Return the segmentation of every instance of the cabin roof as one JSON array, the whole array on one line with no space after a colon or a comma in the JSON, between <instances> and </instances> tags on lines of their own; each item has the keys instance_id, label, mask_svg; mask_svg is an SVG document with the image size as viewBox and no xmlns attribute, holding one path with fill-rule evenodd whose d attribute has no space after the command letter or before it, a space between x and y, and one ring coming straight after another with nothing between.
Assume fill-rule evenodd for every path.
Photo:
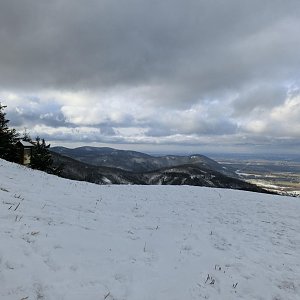
<instances>
[{"instance_id":1,"label":"cabin roof","mask_svg":"<svg viewBox=\"0 0 300 300\"><path fill-rule=\"evenodd\" d=\"M26 141L18 141L18 143L19 143L24 147L34 147L34 144L31 143Z\"/></svg>"}]
</instances>

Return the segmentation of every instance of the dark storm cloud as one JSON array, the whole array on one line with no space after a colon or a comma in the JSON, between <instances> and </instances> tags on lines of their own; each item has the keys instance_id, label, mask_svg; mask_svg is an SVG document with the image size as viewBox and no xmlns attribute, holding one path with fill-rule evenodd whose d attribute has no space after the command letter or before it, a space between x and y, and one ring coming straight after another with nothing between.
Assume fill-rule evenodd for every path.
<instances>
[{"instance_id":1,"label":"dark storm cloud","mask_svg":"<svg viewBox=\"0 0 300 300\"><path fill-rule=\"evenodd\" d=\"M22 112L14 111L9 113L9 116L11 120L11 125L20 127L25 126L23 127L31 126L37 123L45 125L52 127L56 127L64 125L65 126L66 124L64 118L64 116L60 113L54 113L40 114L32 111L28 111Z\"/></svg>"},{"instance_id":2,"label":"dark storm cloud","mask_svg":"<svg viewBox=\"0 0 300 300\"><path fill-rule=\"evenodd\" d=\"M146 131L146 136L157 137L162 137L171 135L171 130L169 128L160 126L156 126L158 125L156 124L152 126L151 126L149 130Z\"/></svg>"},{"instance_id":3,"label":"dark storm cloud","mask_svg":"<svg viewBox=\"0 0 300 300\"><path fill-rule=\"evenodd\" d=\"M298 74L300 60L298 52L300 42L297 38L298 31L295 27L298 23L299 1L213 1L209 3L197 0L179 1L143 1L137 0L121 1L116 0L75 2L70 0L38 1L25 1L7 0L0 3L1 50L0 55L1 81L4 86L35 88L43 87L66 88L106 88L110 86L144 84L157 86L157 98L164 94L168 102L177 96L183 101L190 101L228 89L235 89L253 79L277 78L287 77Z\"/></svg>"},{"instance_id":4,"label":"dark storm cloud","mask_svg":"<svg viewBox=\"0 0 300 300\"><path fill-rule=\"evenodd\" d=\"M10 118L12 126L25 127L32 126L38 123L44 125L52 127L68 126L72 125L67 122L65 117L60 110L60 106L54 102L50 102L41 104L40 99L33 99L29 97L25 97L26 105L22 105L13 109L8 112L8 117Z\"/></svg>"},{"instance_id":5,"label":"dark storm cloud","mask_svg":"<svg viewBox=\"0 0 300 300\"><path fill-rule=\"evenodd\" d=\"M261 85L259 84L245 91L241 91L239 95L235 100L233 104L234 114L236 116L240 116L247 115L254 110L265 110L265 109L269 110L279 105L283 104L287 96L287 92L285 88L278 83L277 84L271 83L273 84L265 84Z\"/></svg>"},{"instance_id":6,"label":"dark storm cloud","mask_svg":"<svg viewBox=\"0 0 300 300\"><path fill-rule=\"evenodd\" d=\"M100 126L100 131L102 135L107 136L113 136L115 135L115 131L114 131L113 127L112 127L107 124L108 125L102 126Z\"/></svg>"},{"instance_id":7,"label":"dark storm cloud","mask_svg":"<svg viewBox=\"0 0 300 300\"><path fill-rule=\"evenodd\" d=\"M173 119L162 120L159 122L148 124L149 129L145 134L148 136L157 137L170 136L175 134L198 135L214 135L233 134L237 132L237 124L227 119L220 117L220 119L205 118L190 116L185 116L183 113L182 116L178 116Z\"/></svg>"}]
</instances>

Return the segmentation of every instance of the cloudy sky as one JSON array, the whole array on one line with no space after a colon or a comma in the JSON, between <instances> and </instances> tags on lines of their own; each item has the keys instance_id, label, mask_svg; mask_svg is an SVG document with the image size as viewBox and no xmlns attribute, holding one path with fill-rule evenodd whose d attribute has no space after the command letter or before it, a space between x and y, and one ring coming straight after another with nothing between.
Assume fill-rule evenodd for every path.
<instances>
[{"instance_id":1,"label":"cloudy sky","mask_svg":"<svg viewBox=\"0 0 300 300\"><path fill-rule=\"evenodd\" d=\"M79 145L112 146L116 148L149 151L188 152L271 152L297 153L300 143L300 0L211 0L88 0L84 1L66 0L37 1L33 0L0 0L0 101L7 106L7 113L12 125L22 132L26 128L34 136L39 135L54 145L64 145L74 147Z\"/></svg>"}]
</instances>

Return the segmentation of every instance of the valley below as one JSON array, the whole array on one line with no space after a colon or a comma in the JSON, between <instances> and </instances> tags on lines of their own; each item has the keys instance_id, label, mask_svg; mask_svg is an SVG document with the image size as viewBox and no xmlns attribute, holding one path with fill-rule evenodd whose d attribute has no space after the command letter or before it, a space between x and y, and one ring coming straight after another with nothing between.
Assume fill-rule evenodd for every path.
<instances>
[{"instance_id":1,"label":"valley below","mask_svg":"<svg viewBox=\"0 0 300 300\"><path fill-rule=\"evenodd\" d=\"M269 191L275 192L283 195L296 196L300 197L300 162L293 160L279 160L257 159L253 158L249 159L233 158L218 158L217 161L221 164L235 171L243 180L261 187Z\"/></svg>"}]
</instances>

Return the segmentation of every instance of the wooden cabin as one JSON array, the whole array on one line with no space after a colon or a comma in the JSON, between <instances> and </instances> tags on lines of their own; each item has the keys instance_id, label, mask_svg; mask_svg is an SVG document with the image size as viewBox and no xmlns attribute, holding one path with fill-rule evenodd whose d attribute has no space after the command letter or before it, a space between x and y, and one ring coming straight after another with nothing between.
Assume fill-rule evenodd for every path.
<instances>
[{"instance_id":1,"label":"wooden cabin","mask_svg":"<svg viewBox=\"0 0 300 300\"><path fill-rule=\"evenodd\" d=\"M33 146L34 148L34 144L31 143L26 141L18 141L16 144L19 150L20 164L25 165L29 165L31 161Z\"/></svg>"}]
</instances>

